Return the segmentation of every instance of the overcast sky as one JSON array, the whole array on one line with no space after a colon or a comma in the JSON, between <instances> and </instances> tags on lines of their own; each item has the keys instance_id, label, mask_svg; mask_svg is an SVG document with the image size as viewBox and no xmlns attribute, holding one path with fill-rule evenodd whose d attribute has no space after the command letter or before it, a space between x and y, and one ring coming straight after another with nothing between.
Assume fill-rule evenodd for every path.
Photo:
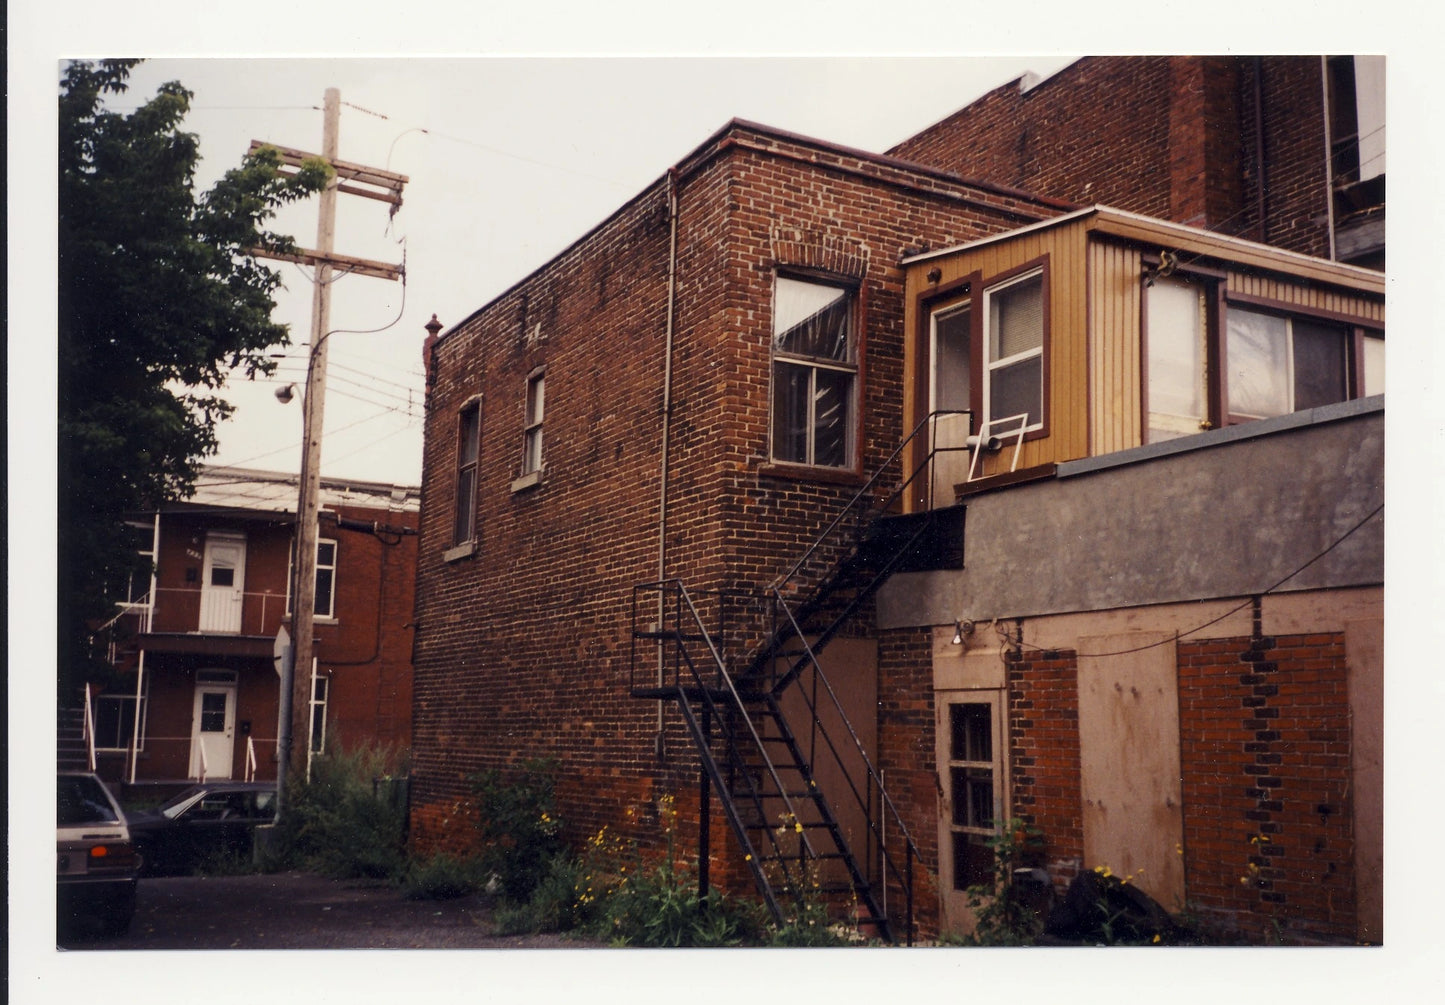
<instances>
[{"instance_id":1,"label":"overcast sky","mask_svg":"<svg viewBox=\"0 0 1445 1005\"><path fill-rule=\"evenodd\" d=\"M12 0L7 11L9 483L11 751L26 734L44 761L54 740L36 708L49 708L54 617L54 120L60 59L77 56L153 55L116 107L129 107L171 78L196 91L188 128L202 137L204 183L239 160L252 138L317 150L324 89L341 89L341 157L409 175L403 210L390 220L382 203L339 197L337 251L407 264L406 288L350 276L334 286L332 326L385 332L333 336L323 471L348 477L414 483L420 475L420 344L431 313L453 325L579 237L734 116L878 152L1030 67L1043 73L1078 52L1387 52L1390 56L1390 518L1391 618L1410 629L1420 652L1438 651L1444 509L1437 489L1445 425L1428 397L1439 371L1442 213L1438 6L1325 0L1138 2L889 5L861 0L623 0L611 3L392 3L207 5L192 1ZM109 988L124 1000L189 1001L202 981L207 1002L277 1000L304 985L316 1000L374 1001L453 1000L491 992L500 1001L648 1001L644 987L701 1003L758 991L594 954L589 968L538 973L531 958L349 954L232 960L175 955L54 954L41 908L38 926L11 925L13 1001L58 1000L58 989ZM1184 1003L1219 996L1223 980L1280 991L1323 980L1356 996L1374 990L1372 966L1390 962L1394 984L1425 979L1396 926L1390 949L1348 958L1231 956L1229 968L1193 967L1178 981L1179 956L1131 960L1126 976ZM280 406L270 384L230 390L240 412L223 434L220 462L295 471L300 439L300 401ZM830 955L826 980L860 995L894 994L899 982L959 995L959 968L954 955ZM1013 957L970 963L969 987L982 988L980 974L1064 992L1079 1002L1117 997L1119 956L1106 955L1020 972ZM1438 671L1390 710L1393 764L1439 761L1439 730L1423 722L1445 693ZM11 891L40 905L54 893L44 870L22 865L49 860L48 825L11 830ZM300 343L309 337L310 285L304 271L285 265L289 289L277 311ZM314 203L291 211L279 225L306 247L315 242ZM1406 823L1403 799L1391 808L1392 861L1402 863L1401 835L1438 832ZM772 988L790 987L785 954L767 956ZM11 793L29 775L10 757ZM779 59L845 53L853 59Z\"/></svg>"},{"instance_id":2,"label":"overcast sky","mask_svg":"<svg viewBox=\"0 0 1445 1005\"><path fill-rule=\"evenodd\" d=\"M325 474L414 484L420 477L422 377L419 347L432 313L450 327L548 260L657 177L734 116L878 153L1023 71L1051 72L1069 60L1058 53L1000 58L637 58L157 59L141 64L116 108L133 107L165 80L179 80L196 95L186 126L203 141L202 186L239 161L253 138L312 151L320 150L324 90L335 86L341 95L340 158L408 175L403 207L393 217L381 202L345 195L338 197L336 251L406 265L406 284L352 275L332 286L330 362L322 463ZM311 269L286 263L276 317L290 323L295 344L274 381L234 382L227 392L238 412L223 428L218 462L295 471L299 459L300 399L285 408L273 396L279 385L301 379L312 308ZM315 246L317 205L312 200L287 210L276 226L305 246Z\"/></svg>"}]
</instances>

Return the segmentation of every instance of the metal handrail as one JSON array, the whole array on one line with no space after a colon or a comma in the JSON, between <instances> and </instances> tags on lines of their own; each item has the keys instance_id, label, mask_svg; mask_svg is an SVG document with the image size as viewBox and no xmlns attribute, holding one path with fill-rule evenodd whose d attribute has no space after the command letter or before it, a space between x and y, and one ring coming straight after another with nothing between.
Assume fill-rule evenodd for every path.
<instances>
[{"instance_id":1,"label":"metal handrail","mask_svg":"<svg viewBox=\"0 0 1445 1005\"><path fill-rule=\"evenodd\" d=\"M88 768L93 774L97 768L95 737L90 683L87 683L84 688L84 698L82 732L86 744Z\"/></svg>"},{"instance_id":2,"label":"metal handrail","mask_svg":"<svg viewBox=\"0 0 1445 1005\"><path fill-rule=\"evenodd\" d=\"M948 415L969 415L969 435L972 435L973 415L971 410L937 410L924 417L894 450L790 568L769 586L769 592L780 592L822 547L863 499L872 499L872 492L876 484L905 450L926 427L936 437L937 419ZM935 442L930 442L930 447L921 463L873 508L873 512L883 512L897 500L929 465L938 453L970 450L969 446L938 448ZM930 477L926 508L932 510L932 481Z\"/></svg>"},{"instance_id":3,"label":"metal handrail","mask_svg":"<svg viewBox=\"0 0 1445 1005\"><path fill-rule=\"evenodd\" d=\"M911 863L920 854L902 815L889 795L814 652L781 594L775 592L776 601L786 615L810 665L816 682L820 682L845 728L865 768L869 781L877 788L882 804L892 816L904 840L909 858L907 865L908 877L901 873L887 850L879 821L874 821L864 798L859 792L850 772L842 771L855 800L864 810L864 816L869 832L877 837L882 861L906 889L909 901L907 921L908 940L911 945L913 919L912 909ZM835 761L842 768L842 758L819 714L817 707L806 693L801 693L812 714L813 727L821 734Z\"/></svg>"},{"instance_id":4,"label":"metal handrail","mask_svg":"<svg viewBox=\"0 0 1445 1005\"><path fill-rule=\"evenodd\" d=\"M796 812L781 779L766 752L761 738L757 733L744 702L727 670L725 661L716 646L687 590L680 580L675 579L639 586L635 590L675 590L678 598L678 615L684 605L699 630L699 641L704 642L717 670L721 689L727 693L735 710L739 713L757 750L763 754L763 761L789 815L796 818ZM687 664L693 678L710 703L710 689L702 678L683 644L680 624L677 636L677 652ZM674 664L674 686L680 686L680 664ZM804 843L811 856L812 850L804 836Z\"/></svg>"}]
</instances>

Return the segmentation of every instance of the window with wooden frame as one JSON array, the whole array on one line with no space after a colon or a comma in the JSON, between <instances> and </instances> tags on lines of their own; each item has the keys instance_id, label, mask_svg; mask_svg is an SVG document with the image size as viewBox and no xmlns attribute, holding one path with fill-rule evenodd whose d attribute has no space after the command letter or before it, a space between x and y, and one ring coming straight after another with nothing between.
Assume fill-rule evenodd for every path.
<instances>
[{"instance_id":1,"label":"window with wooden frame","mask_svg":"<svg viewBox=\"0 0 1445 1005\"><path fill-rule=\"evenodd\" d=\"M1145 442L1157 442L1207 429L1281 415L1384 392L1384 332L1342 315L1223 292L1224 275L1206 270L1184 274L1146 277L1143 342Z\"/></svg>"},{"instance_id":2,"label":"window with wooden frame","mask_svg":"<svg viewBox=\"0 0 1445 1005\"><path fill-rule=\"evenodd\" d=\"M826 468L852 468L857 465L858 381L857 296L853 287L818 279L779 275L773 286L772 367L773 371L772 458L776 462Z\"/></svg>"},{"instance_id":3,"label":"window with wooden frame","mask_svg":"<svg viewBox=\"0 0 1445 1005\"><path fill-rule=\"evenodd\" d=\"M524 410L524 439L521 472L523 476L541 473L543 466L543 427L545 407L545 371L539 369L529 375L526 384Z\"/></svg>"},{"instance_id":4,"label":"window with wooden frame","mask_svg":"<svg viewBox=\"0 0 1445 1005\"><path fill-rule=\"evenodd\" d=\"M996 691L969 692L964 699L949 702L946 707L948 828L952 847L946 851L952 859L952 887L963 892L970 886L992 882L993 851L989 841L995 836L1002 811L1003 787L1000 699Z\"/></svg>"},{"instance_id":5,"label":"window with wooden frame","mask_svg":"<svg viewBox=\"0 0 1445 1005\"><path fill-rule=\"evenodd\" d=\"M475 518L478 481L477 476L479 459L480 423L480 400L471 400L458 414L456 491L454 508L453 545L460 545L473 541L475 537Z\"/></svg>"},{"instance_id":6,"label":"window with wooden frame","mask_svg":"<svg viewBox=\"0 0 1445 1005\"><path fill-rule=\"evenodd\" d=\"M1045 422L1045 392L1046 290L1044 268L1038 267L1017 276L984 288L982 313L985 328L982 346L984 351L981 420L994 434L1003 435L1018 431L1020 424L1026 432L1041 430ZM1003 422L1016 416L1022 416L1017 422Z\"/></svg>"}]
</instances>

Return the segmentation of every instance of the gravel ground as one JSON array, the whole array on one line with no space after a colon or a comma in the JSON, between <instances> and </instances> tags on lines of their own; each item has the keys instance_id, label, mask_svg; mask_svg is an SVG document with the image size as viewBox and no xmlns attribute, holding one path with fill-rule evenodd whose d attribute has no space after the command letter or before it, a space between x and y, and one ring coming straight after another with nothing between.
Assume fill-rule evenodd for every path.
<instances>
[{"instance_id":1,"label":"gravel ground","mask_svg":"<svg viewBox=\"0 0 1445 1005\"><path fill-rule=\"evenodd\" d=\"M556 935L500 936L493 934L490 905L486 897L473 896L447 901L412 901L394 887L373 882L332 880L298 871L277 874L218 877L149 878L140 880L137 909L129 931L120 938L66 939L60 947L73 950L364 949L517 949L524 948L569 949L598 948L602 943Z\"/></svg>"}]
</instances>

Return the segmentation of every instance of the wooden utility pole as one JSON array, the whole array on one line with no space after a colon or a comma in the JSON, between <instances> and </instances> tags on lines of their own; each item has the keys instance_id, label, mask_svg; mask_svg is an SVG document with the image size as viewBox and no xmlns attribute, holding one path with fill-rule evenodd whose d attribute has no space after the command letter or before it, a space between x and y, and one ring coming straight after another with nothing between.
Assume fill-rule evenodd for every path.
<instances>
[{"instance_id":1,"label":"wooden utility pole","mask_svg":"<svg viewBox=\"0 0 1445 1005\"><path fill-rule=\"evenodd\" d=\"M303 444L299 482L295 560L293 564L291 658L283 661L278 718L278 805L284 813L287 774L304 778L309 756L309 734L315 655L314 617L319 508L320 458L323 431L328 340L330 336L330 291L334 269L396 280L404 275L400 267L333 253L337 191L380 199L399 206L406 176L338 161L340 98L336 88L325 91L322 157L336 172L320 194L316 248L285 256L253 248L255 255L315 264L312 324L304 395ZM285 165L298 169L311 154L279 147ZM252 149L265 145L253 140Z\"/></svg>"}]
</instances>

